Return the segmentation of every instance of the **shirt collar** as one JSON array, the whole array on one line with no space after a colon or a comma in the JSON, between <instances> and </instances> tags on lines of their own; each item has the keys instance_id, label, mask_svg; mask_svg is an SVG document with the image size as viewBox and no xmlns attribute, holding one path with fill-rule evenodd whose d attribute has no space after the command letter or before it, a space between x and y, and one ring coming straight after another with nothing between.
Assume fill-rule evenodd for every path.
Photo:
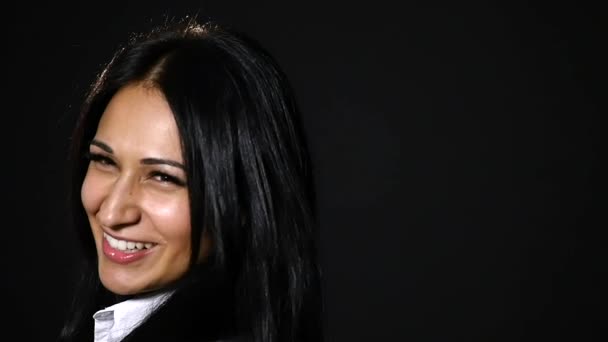
<instances>
[{"instance_id":1,"label":"shirt collar","mask_svg":"<svg viewBox=\"0 0 608 342\"><path fill-rule=\"evenodd\" d=\"M170 297L171 293L163 292L129 299L98 311L93 316L95 323L95 341L119 341L127 335L152 312L165 301Z\"/></svg>"}]
</instances>

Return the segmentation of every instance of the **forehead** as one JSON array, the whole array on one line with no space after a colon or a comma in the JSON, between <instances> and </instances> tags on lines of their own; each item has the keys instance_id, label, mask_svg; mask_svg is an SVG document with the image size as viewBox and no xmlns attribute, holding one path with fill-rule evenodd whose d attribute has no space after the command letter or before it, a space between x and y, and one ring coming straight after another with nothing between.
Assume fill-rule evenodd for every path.
<instances>
[{"instance_id":1,"label":"forehead","mask_svg":"<svg viewBox=\"0 0 608 342\"><path fill-rule=\"evenodd\" d=\"M100 120L95 138L108 144L118 151L126 151L143 154L170 157L177 159L181 158L181 151L179 135L173 114L163 95L159 90L138 85L130 85L117 92L108 104Z\"/></svg>"}]
</instances>

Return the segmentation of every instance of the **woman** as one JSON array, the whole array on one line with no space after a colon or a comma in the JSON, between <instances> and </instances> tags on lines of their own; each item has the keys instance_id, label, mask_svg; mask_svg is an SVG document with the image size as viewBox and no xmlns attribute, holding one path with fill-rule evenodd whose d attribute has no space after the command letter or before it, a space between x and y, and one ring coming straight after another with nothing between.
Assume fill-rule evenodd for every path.
<instances>
[{"instance_id":1,"label":"woman","mask_svg":"<svg viewBox=\"0 0 608 342\"><path fill-rule=\"evenodd\" d=\"M200 25L190 22L156 30L131 42L118 51L99 76L86 99L72 140L73 180L71 193L75 226L84 254L83 277L70 314L61 334L62 341L321 341L322 337L320 284L314 244L316 219L311 165L294 98L286 79L273 58L252 40L214 25Z\"/></svg>"}]
</instances>

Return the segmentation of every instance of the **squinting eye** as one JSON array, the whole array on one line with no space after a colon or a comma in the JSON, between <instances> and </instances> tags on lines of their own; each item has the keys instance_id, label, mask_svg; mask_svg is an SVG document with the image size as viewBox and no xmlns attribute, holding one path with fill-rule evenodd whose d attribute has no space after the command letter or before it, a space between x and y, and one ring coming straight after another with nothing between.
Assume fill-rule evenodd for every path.
<instances>
[{"instance_id":1,"label":"squinting eye","mask_svg":"<svg viewBox=\"0 0 608 342\"><path fill-rule=\"evenodd\" d=\"M115 164L113 160L103 155L96 153L90 153L90 152L85 154L85 157L91 161L92 162L99 164L103 166L110 166Z\"/></svg>"},{"instance_id":2,"label":"squinting eye","mask_svg":"<svg viewBox=\"0 0 608 342\"><path fill-rule=\"evenodd\" d=\"M184 186L185 184L184 182L176 177L160 172L153 172L151 175L154 179L162 183L172 183L172 184L180 186Z\"/></svg>"}]
</instances>

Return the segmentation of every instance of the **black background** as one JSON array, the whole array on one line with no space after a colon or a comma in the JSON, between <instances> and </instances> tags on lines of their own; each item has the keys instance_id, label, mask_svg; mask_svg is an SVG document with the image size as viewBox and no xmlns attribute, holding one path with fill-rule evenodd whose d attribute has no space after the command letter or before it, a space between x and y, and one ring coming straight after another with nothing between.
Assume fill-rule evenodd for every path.
<instances>
[{"instance_id":1,"label":"black background","mask_svg":"<svg viewBox=\"0 0 608 342\"><path fill-rule=\"evenodd\" d=\"M606 225L597 208L599 121L600 105L606 89L599 72L606 38L599 9L577 5L499 5L455 2L357 2L208 1L48 4L22 2L4 5L2 159L4 178L2 272L3 312L11 318L1 333L14 332L20 341L50 341L57 335L70 293L75 261L74 240L67 230L65 166L69 131L87 85L130 32L145 31L169 18L190 14L228 24L257 38L278 59L294 85L303 112L316 166L321 221L320 246L327 309L326 328L328 341L599 341L599 328L606 324L606 310L602 308L600 278L605 268L605 241L593 235Z\"/></svg>"}]
</instances>

